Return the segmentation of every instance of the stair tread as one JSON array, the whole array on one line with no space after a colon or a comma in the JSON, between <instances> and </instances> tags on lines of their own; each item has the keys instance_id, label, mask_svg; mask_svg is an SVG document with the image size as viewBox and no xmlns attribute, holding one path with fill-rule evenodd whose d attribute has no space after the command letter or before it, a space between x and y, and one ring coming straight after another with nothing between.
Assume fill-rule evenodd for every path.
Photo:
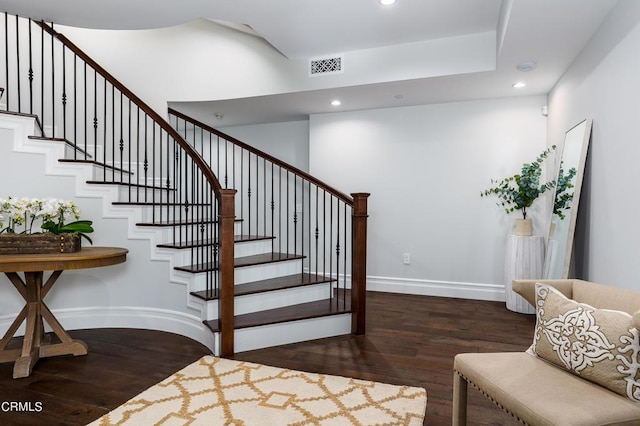
<instances>
[{"instance_id":1,"label":"stair tread","mask_svg":"<svg viewBox=\"0 0 640 426\"><path fill-rule=\"evenodd\" d=\"M91 154L90 154L67 139L65 138L61 138L42 136L28 136L29 139L33 140L37 140L57 142L61 142L67 145L67 146L89 158L93 158ZM58 160L61 161L63 160Z\"/></svg>"},{"instance_id":2,"label":"stair tread","mask_svg":"<svg viewBox=\"0 0 640 426\"><path fill-rule=\"evenodd\" d=\"M162 186L147 185L138 183L122 181L93 180L86 181L87 184L108 185L117 185L141 188L152 190L175 191L175 188L160 187Z\"/></svg>"},{"instance_id":3,"label":"stair tread","mask_svg":"<svg viewBox=\"0 0 640 426\"><path fill-rule=\"evenodd\" d=\"M297 254L274 252L272 253L267 253L248 256L240 257L234 259L234 267L244 267L292 260L303 259L305 256ZM196 273L211 271L214 271L218 269L218 265L211 262L200 264L195 264L175 267L174 269L187 272Z\"/></svg>"},{"instance_id":4,"label":"stair tread","mask_svg":"<svg viewBox=\"0 0 640 426\"><path fill-rule=\"evenodd\" d=\"M336 279L320 275L303 273L298 274L283 276L240 284L236 284L234 290L236 296L241 296L272 291L325 283L333 282ZM218 293L209 294L205 289L201 291L191 292L191 294L205 300L214 300L218 298Z\"/></svg>"},{"instance_id":5,"label":"stair tread","mask_svg":"<svg viewBox=\"0 0 640 426\"><path fill-rule=\"evenodd\" d=\"M189 220L170 221L148 222L140 222L136 223L136 226L151 227L158 227L177 226L184 225L205 224L218 223L218 221L214 219L203 219L199 221ZM235 222L241 222L243 219L235 219Z\"/></svg>"},{"instance_id":6,"label":"stair tread","mask_svg":"<svg viewBox=\"0 0 640 426\"><path fill-rule=\"evenodd\" d=\"M185 207L188 205L184 203L168 202L155 201L157 202L149 201L115 201L111 203L112 205L127 206L135 206L150 207L155 206L164 207L168 206L173 207ZM200 203L188 204L189 207L198 206L207 206L211 204Z\"/></svg>"},{"instance_id":7,"label":"stair tread","mask_svg":"<svg viewBox=\"0 0 640 426\"><path fill-rule=\"evenodd\" d=\"M157 247L177 249L181 249L197 247L201 247L210 245L214 242L208 239L207 240L195 241L187 241L168 243L157 244ZM272 236L252 235L235 235L234 242L238 243L245 242L265 240L271 240L276 238Z\"/></svg>"},{"instance_id":8,"label":"stair tread","mask_svg":"<svg viewBox=\"0 0 640 426\"><path fill-rule=\"evenodd\" d=\"M60 159L57 161L61 162L72 163L77 163L90 164L108 169L129 175L134 175L134 173L130 171L104 163L93 160L85 159Z\"/></svg>"},{"instance_id":9,"label":"stair tread","mask_svg":"<svg viewBox=\"0 0 640 426\"><path fill-rule=\"evenodd\" d=\"M309 319L342 314L351 312L350 299L334 298L331 298L300 304L235 316L234 321L235 329L240 329L259 326ZM219 320L207 320L203 323L213 332L220 332Z\"/></svg>"}]
</instances>

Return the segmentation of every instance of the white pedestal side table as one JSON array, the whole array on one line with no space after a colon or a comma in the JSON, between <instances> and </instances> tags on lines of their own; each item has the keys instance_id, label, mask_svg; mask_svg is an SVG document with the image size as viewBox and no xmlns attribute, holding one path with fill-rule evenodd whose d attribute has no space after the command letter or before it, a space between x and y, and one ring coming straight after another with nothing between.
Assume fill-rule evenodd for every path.
<instances>
[{"instance_id":1,"label":"white pedestal side table","mask_svg":"<svg viewBox=\"0 0 640 426\"><path fill-rule=\"evenodd\" d=\"M524 298L514 292L512 288L512 280L517 279L542 279L543 275L544 259L544 237L535 235L533 236L525 236L509 235L507 238L507 244L505 252L505 264L504 268L505 284L506 306L509 310L520 313L533 314L535 310Z\"/></svg>"}]
</instances>

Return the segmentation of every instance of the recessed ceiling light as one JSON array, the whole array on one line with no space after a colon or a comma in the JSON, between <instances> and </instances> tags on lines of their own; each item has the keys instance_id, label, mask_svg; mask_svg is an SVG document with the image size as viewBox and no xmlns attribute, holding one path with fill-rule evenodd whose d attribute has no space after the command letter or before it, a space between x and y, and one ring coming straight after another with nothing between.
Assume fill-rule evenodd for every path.
<instances>
[{"instance_id":1,"label":"recessed ceiling light","mask_svg":"<svg viewBox=\"0 0 640 426\"><path fill-rule=\"evenodd\" d=\"M214 115L215 118L219 120L221 120L224 116L224 114L220 112L215 112Z\"/></svg>"},{"instance_id":2,"label":"recessed ceiling light","mask_svg":"<svg viewBox=\"0 0 640 426\"><path fill-rule=\"evenodd\" d=\"M334 106L339 106L341 105L341 101L336 99L336 100L331 101L331 105Z\"/></svg>"},{"instance_id":3,"label":"recessed ceiling light","mask_svg":"<svg viewBox=\"0 0 640 426\"><path fill-rule=\"evenodd\" d=\"M397 1L395 0L379 0L379 3L384 6L388 6L393 4Z\"/></svg>"},{"instance_id":4,"label":"recessed ceiling light","mask_svg":"<svg viewBox=\"0 0 640 426\"><path fill-rule=\"evenodd\" d=\"M512 87L517 88L522 88L526 86L527 85L523 82L517 82L512 84Z\"/></svg>"}]
</instances>

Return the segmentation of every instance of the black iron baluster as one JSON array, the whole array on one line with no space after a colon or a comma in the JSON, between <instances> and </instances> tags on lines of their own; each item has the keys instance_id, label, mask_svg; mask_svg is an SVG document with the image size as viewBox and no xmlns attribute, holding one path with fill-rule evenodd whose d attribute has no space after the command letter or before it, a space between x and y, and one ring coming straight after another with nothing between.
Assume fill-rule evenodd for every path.
<instances>
[{"instance_id":1,"label":"black iron baluster","mask_svg":"<svg viewBox=\"0 0 640 426\"><path fill-rule=\"evenodd\" d=\"M50 42L51 52L51 97L51 103L52 111L51 109L52 121L52 137L56 137L55 105L55 98L56 100L55 91L55 70L54 45L54 37L50 35L51 44ZM53 22L50 25L53 30Z\"/></svg>"},{"instance_id":2,"label":"black iron baluster","mask_svg":"<svg viewBox=\"0 0 640 426\"><path fill-rule=\"evenodd\" d=\"M151 168L152 184L153 188L151 191L151 197L153 206L152 209L152 222L155 223L156 215L156 206L155 208L156 202L156 175L155 171L156 157L156 126L155 122L152 122L152 155Z\"/></svg>"},{"instance_id":3,"label":"black iron baluster","mask_svg":"<svg viewBox=\"0 0 640 426\"><path fill-rule=\"evenodd\" d=\"M143 117L144 121L144 142L143 146L144 154L143 162L144 178L144 187L143 191L144 195L143 199L145 203L148 201L149 181L148 170L149 172L148 151L148 115L145 113Z\"/></svg>"},{"instance_id":4,"label":"black iron baluster","mask_svg":"<svg viewBox=\"0 0 640 426\"><path fill-rule=\"evenodd\" d=\"M88 108L87 92L88 88L87 65L84 61L83 89L84 101L83 103L84 113L82 121L84 122L84 152L88 154Z\"/></svg>"},{"instance_id":5,"label":"black iron baluster","mask_svg":"<svg viewBox=\"0 0 640 426\"><path fill-rule=\"evenodd\" d=\"M251 236L251 202L252 198L251 177L251 154L252 153L248 152L247 166L248 170L248 176L247 183L248 187L247 194L248 199L247 202L247 208L248 216L247 214L248 224L248 230L247 234Z\"/></svg>"},{"instance_id":6,"label":"black iron baluster","mask_svg":"<svg viewBox=\"0 0 640 426\"><path fill-rule=\"evenodd\" d=\"M45 111L44 100L45 98L44 93L45 89L44 85L45 77L44 79L45 73L44 65L45 61L44 59L45 57L44 32L44 28L41 28L41 88L40 103L41 111L40 115L43 135L46 136L45 131Z\"/></svg>"},{"instance_id":7,"label":"black iron baluster","mask_svg":"<svg viewBox=\"0 0 640 426\"><path fill-rule=\"evenodd\" d=\"M343 277L343 309L346 309L347 289L347 251L348 253L347 246L348 242L347 235L347 204L343 202L344 208L344 230L343 242L344 246L343 250L344 256L343 262L344 266Z\"/></svg>"},{"instance_id":8,"label":"black iron baluster","mask_svg":"<svg viewBox=\"0 0 640 426\"><path fill-rule=\"evenodd\" d=\"M9 79L9 56L10 48L9 50L8 21L8 13L4 12L5 21L5 29L4 33L5 43L5 85L4 83L5 92L4 93L6 101L7 111L11 111L10 99L11 87Z\"/></svg>"},{"instance_id":9,"label":"black iron baluster","mask_svg":"<svg viewBox=\"0 0 640 426\"><path fill-rule=\"evenodd\" d=\"M290 235L290 228L289 224L290 218L290 195L289 191L290 189L289 170L286 170L286 213L285 217L286 225L286 253L289 253Z\"/></svg>"},{"instance_id":10,"label":"black iron baluster","mask_svg":"<svg viewBox=\"0 0 640 426\"><path fill-rule=\"evenodd\" d=\"M21 86L20 63L20 48L19 25L19 18L16 14L15 18L16 24L16 66L17 88L17 96L18 112L22 112L21 103Z\"/></svg>"},{"instance_id":11,"label":"black iron baluster","mask_svg":"<svg viewBox=\"0 0 640 426\"><path fill-rule=\"evenodd\" d=\"M274 167L274 163L271 163L271 201L270 205L271 211L271 231L269 236L273 237L271 238L272 245L271 250L273 253L275 246L275 241L274 239L276 235L275 232L275 201L274 197L275 193L275 180Z\"/></svg>"},{"instance_id":12,"label":"black iron baluster","mask_svg":"<svg viewBox=\"0 0 640 426\"><path fill-rule=\"evenodd\" d=\"M315 208L316 211L315 216L315 274L318 275L319 261L319 195L319 188L316 184Z\"/></svg>"},{"instance_id":13,"label":"black iron baluster","mask_svg":"<svg viewBox=\"0 0 640 426\"><path fill-rule=\"evenodd\" d=\"M266 157L263 160L263 223L262 234L265 236L269 235L267 233L267 170Z\"/></svg>"},{"instance_id":14,"label":"black iron baluster","mask_svg":"<svg viewBox=\"0 0 640 426\"><path fill-rule=\"evenodd\" d=\"M116 144L116 132L115 109L115 87L111 84L111 149L112 147L111 154L112 176L111 181L116 182L116 158L115 154Z\"/></svg>"},{"instance_id":15,"label":"black iron baluster","mask_svg":"<svg viewBox=\"0 0 640 426\"><path fill-rule=\"evenodd\" d=\"M333 246L333 198L331 195L330 199L330 203L329 234L329 251ZM332 277L333 275L333 257L331 253L332 252L329 252L328 257L329 255L329 276ZM332 298L333 296L333 292L331 296Z\"/></svg>"},{"instance_id":16,"label":"black iron baluster","mask_svg":"<svg viewBox=\"0 0 640 426\"><path fill-rule=\"evenodd\" d=\"M103 147L103 160L104 166L102 167L103 171L103 180L107 182L107 169L106 165L107 163L106 158L108 150L107 147L107 82L104 78L103 93L103 143L102 141Z\"/></svg>"},{"instance_id":17,"label":"black iron baluster","mask_svg":"<svg viewBox=\"0 0 640 426\"><path fill-rule=\"evenodd\" d=\"M125 171L124 162L124 119L123 114L124 116L123 105L123 94L124 93L120 92L120 111L119 115L120 119L120 130L119 149L119 153L120 161L119 162L121 170L120 175L120 182L124 182L124 169ZM128 165L127 169L131 167Z\"/></svg>"},{"instance_id":18,"label":"black iron baluster","mask_svg":"<svg viewBox=\"0 0 640 426\"><path fill-rule=\"evenodd\" d=\"M228 189L229 176L228 175L228 142L225 138L225 174L224 181L225 189Z\"/></svg>"},{"instance_id":19,"label":"black iron baluster","mask_svg":"<svg viewBox=\"0 0 640 426\"><path fill-rule=\"evenodd\" d=\"M32 21L29 17L28 24L28 32L29 54L29 69L28 73L29 85L29 113L33 115L33 81L34 77L33 64L33 53L32 30Z\"/></svg>"},{"instance_id":20,"label":"black iron baluster","mask_svg":"<svg viewBox=\"0 0 640 426\"><path fill-rule=\"evenodd\" d=\"M74 140L73 141L74 147L77 147L78 141L78 136L77 125L78 121L77 116L77 105L78 101L77 90L77 54L74 53L73 78L73 136ZM77 159L78 150L74 148L74 159ZM84 150L84 158L86 159L88 154Z\"/></svg>"},{"instance_id":21,"label":"black iron baluster","mask_svg":"<svg viewBox=\"0 0 640 426\"><path fill-rule=\"evenodd\" d=\"M94 70L94 79L93 83L94 95L93 93L94 99L93 122L94 132L94 136L93 134L94 140L94 159L97 160L98 158L97 150L98 146L98 119L97 100L98 96L97 95L98 91L97 87L98 83L97 74L97 70Z\"/></svg>"},{"instance_id":22,"label":"black iron baluster","mask_svg":"<svg viewBox=\"0 0 640 426\"><path fill-rule=\"evenodd\" d=\"M137 172L132 165L132 135L132 102L129 98L128 105L128 139L127 143L128 159L128 167L129 171L128 178L128 186L127 184L128 192L128 200L130 203L131 199L132 172L138 173Z\"/></svg>"},{"instance_id":23,"label":"black iron baluster","mask_svg":"<svg viewBox=\"0 0 640 426\"><path fill-rule=\"evenodd\" d=\"M244 149L240 148L240 187L239 191L240 197L240 217L241 221L240 226L240 235L244 234L244 188Z\"/></svg>"},{"instance_id":24,"label":"black iron baluster","mask_svg":"<svg viewBox=\"0 0 640 426\"><path fill-rule=\"evenodd\" d=\"M66 47L64 44L62 47L62 71L63 75L62 80L62 115L63 139L67 139L66 119L67 113L66 108L67 104L66 81Z\"/></svg>"},{"instance_id":25,"label":"black iron baluster","mask_svg":"<svg viewBox=\"0 0 640 426\"><path fill-rule=\"evenodd\" d=\"M293 217L293 247L294 245L293 253L298 254L297 247L298 216L297 189L297 175L293 173L293 194L294 198L293 203L294 212Z\"/></svg>"},{"instance_id":26,"label":"black iron baluster","mask_svg":"<svg viewBox=\"0 0 640 426\"><path fill-rule=\"evenodd\" d=\"M282 252L282 212L282 168L283 167L279 166L278 181L278 252Z\"/></svg>"}]
</instances>

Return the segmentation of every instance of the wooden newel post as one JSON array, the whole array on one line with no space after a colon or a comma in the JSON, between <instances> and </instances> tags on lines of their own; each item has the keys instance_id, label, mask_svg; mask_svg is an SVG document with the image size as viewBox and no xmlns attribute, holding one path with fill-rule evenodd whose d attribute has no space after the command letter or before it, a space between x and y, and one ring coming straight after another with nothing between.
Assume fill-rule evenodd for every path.
<instances>
[{"instance_id":1,"label":"wooden newel post","mask_svg":"<svg viewBox=\"0 0 640 426\"><path fill-rule=\"evenodd\" d=\"M219 274L220 280L219 297L218 301L220 329L221 334L220 353L221 357L232 357L234 354L234 252L235 198L236 190L223 189L219 200L220 204L218 220L219 234Z\"/></svg>"},{"instance_id":2,"label":"wooden newel post","mask_svg":"<svg viewBox=\"0 0 640 426\"><path fill-rule=\"evenodd\" d=\"M367 207L367 200L370 194L366 193L354 193L350 195L354 198L352 217L352 280L351 285L352 333L360 335L365 333L366 307L366 269L367 247L367 220L368 216Z\"/></svg>"}]
</instances>

